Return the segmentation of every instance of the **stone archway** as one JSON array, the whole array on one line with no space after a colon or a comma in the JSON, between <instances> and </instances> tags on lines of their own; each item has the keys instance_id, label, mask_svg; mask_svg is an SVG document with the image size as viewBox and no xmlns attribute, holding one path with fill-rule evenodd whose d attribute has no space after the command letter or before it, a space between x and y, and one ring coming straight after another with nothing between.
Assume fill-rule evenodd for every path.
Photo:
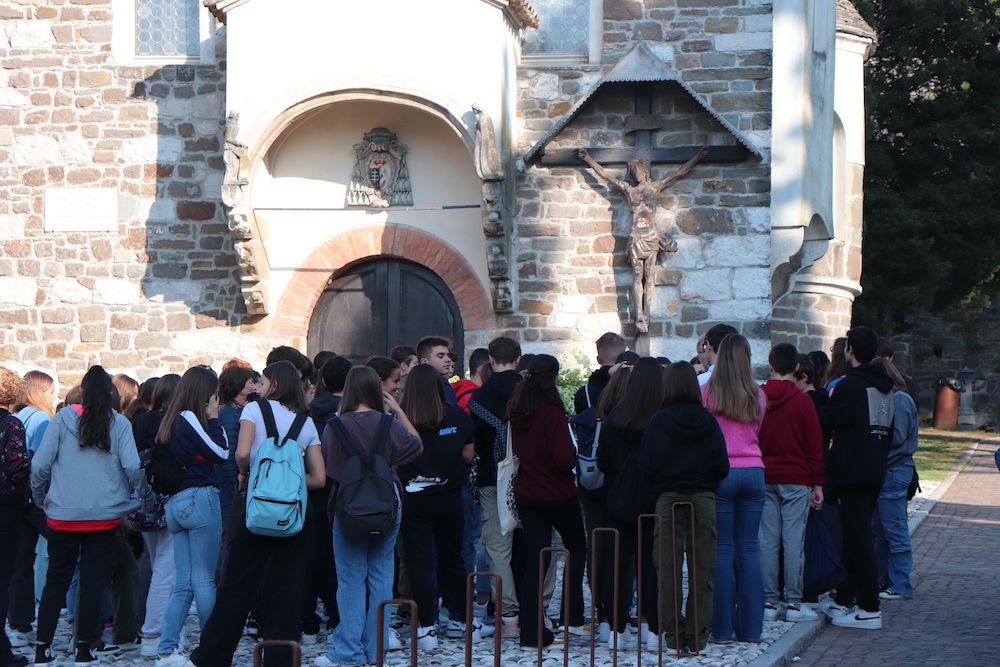
<instances>
[{"instance_id":1,"label":"stone archway","mask_svg":"<svg viewBox=\"0 0 1000 667\"><path fill-rule=\"evenodd\" d=\"M426 267L439 276L451 291L458 305L466 330L487 329L495 326L490 298L469 262L454 248L435 236L412 227L396 224L379 224L353 228L329 239L312 253L295 272L278 301L271 327L271 333L307 337L312 314L319 299L330 280L347 268L361 261L379 257L390 257L409 260Z\"/></svg>"}]
</instances>

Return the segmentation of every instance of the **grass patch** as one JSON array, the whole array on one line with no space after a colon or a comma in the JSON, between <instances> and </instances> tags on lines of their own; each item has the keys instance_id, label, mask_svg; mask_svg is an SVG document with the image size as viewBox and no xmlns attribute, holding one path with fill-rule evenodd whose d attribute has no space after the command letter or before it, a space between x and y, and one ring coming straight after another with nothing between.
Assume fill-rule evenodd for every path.
<instances>
[{"instance_id":1,"label":"grass patch","mask_svg":"<svg viewBox=\"0 0 1000 667\"><path fill-rule=\"evenodd\" d=\"M946 431L929 428L921 428L919 434L919 446L913 457L916 467L921 479L932 481L942 481L974 443L984 438L984 433L977 431Z\"/></svg>"}]
</instances>

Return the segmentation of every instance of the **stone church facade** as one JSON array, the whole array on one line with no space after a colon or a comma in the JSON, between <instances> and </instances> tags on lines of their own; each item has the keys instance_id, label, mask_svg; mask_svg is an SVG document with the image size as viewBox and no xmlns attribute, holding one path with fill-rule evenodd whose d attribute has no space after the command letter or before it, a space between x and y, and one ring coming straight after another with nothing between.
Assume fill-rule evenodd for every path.
<instances>
[{"instance_id":1,"label":"stone church facade","mask_svg":"<svg viewBox=\"0 0 1000 667\"><path fill-rule=\"evenodd\" d=\"M0 52L0 364L20 370L40 367L71 387L93 362L143 378L241 356L259 367L272 346L288 343L312 355L324 347L361 357L433 332L454 336L459 352L483 345L498 332L515 335L528 350L571 358L607 330L617 331L654 355L690 358L699 335L716 322L734 323L751 341L758 364L772 343L788 339L806 349L823 349L848 327L860 272L862 179L864 160L863 67L874 37L848 0L457 0L332 3L325 0L14 0L0 0L4 50ZM710 155L660 195L656 221L678 250L658 255L648 336L638 336L627 247L631 222L624 199L579 159L575 150L585 148L617 178L625 179L625 156L651 159L653 179L674 172L703 145Z\"/></svg>"}]
</instances>

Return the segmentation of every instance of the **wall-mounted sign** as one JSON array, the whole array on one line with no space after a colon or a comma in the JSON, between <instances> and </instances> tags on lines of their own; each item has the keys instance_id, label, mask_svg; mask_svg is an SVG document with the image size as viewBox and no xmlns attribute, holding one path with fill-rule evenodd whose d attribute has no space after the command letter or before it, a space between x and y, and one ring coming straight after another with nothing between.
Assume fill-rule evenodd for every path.
<instances>
[{"instance_id":1,"label":"wall-mounted sign","mask_svg":"<svg viewBox=\"0 0 1000 667\"><path fill-rule=\"evenodd\" d=\"M384 128L376 128L364 135L362 142L352 147L357 157L347 197L347 206L383 207L394 206L412 206L413 200L409 176L405 158L408 147L398 142L396 134Z\"/></svg>"},{"instance_id":2,"label":"wall-mounted sign","mask_svg":"<svg viewBox=\"0 0 1000 667\"><path fill-rule=\"evenodd\" d=\"M118 188L91 187L89 188L46 188L44 192L44 232L103 232L118 231Z\"/></svg>"}]
</instances>

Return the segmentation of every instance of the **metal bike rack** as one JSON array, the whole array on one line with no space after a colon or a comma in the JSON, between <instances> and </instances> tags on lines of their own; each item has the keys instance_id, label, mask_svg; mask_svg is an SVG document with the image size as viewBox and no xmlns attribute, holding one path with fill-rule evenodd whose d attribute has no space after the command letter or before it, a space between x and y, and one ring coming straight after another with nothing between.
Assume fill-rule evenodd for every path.
<instances>
[{"instance_id":1,"label":"metal bike rack","mask_svg":"<svg viewBox=\"0 0 1000 667\"><path fill-rule=\"evenodd\" d=\"M611 631L615 632L614 647L612 654L612 667L617 667L617 633L618 613L619 581L620 533L617 529L609 527L599 527L594 529L591 534L591 570L594 574L596 569L598 541L597 537L598 533L608 533L612 535L614 544L613 561L613 572L612 619L613 627ZM596 572L596 576L591 576L591 616L590 651L590 665L595 664L595 650L597 626L596 617L596 606L593 602L597 599L595 591L600 582L600 574ZM598 583L595 586L595 579Z\"/></svg>"},{"instance_id":2,"label":"metal bike rack","mask_svg":"<svg viewBox=\"0 0 1000 667\"><path fill-rule=\"evenodd\" d=\"M256 643L253 650L253 667L262 667L263 657L263 649L266 647L289 647L292 651L292 663L293 667L301 667L301 648L299 643L295 641L285 640L264 640Z\"/></svg>"},{"instance_id":3,"label":"metal bike rack","mask_svg":"<svg viewBox=\"0 0 1000 667\"><path fill-rule=\"evenodd\" d=\"M496 596L500 603L497 607L502 610L503 591L501 575L495 572L478 571L470 573L467 577L466 602L467 607L466 614L465 661L465 667L472 667L472 646L473 596L475 577L479 576L492 577L496 583ZM501 667L501 641L502 627L501 623L494 623L494 667ZM502 617L497 614L497 621Z\"/></svg>"},{"instance_id":4,"label":"metal bike rack","mask_svg":"<svg viewBox=\"0 0 1000 667\"><path fill-rule=\"evenodd\" d=\"M408 604L411 614L410 631L410 667L418 667L417 656L418 647L417 643L418 613L418 607L415 601L406 599L390 599L381 601L377 608L377 635L376 650L377 654L376 667L382 667L384 660L384 607L389 604Z\"/></svg>"},{"instance_id":5,"label":"metal bike rack","mask_svg":"<svg viewBox=\"0 0 1000 667\"><path fill-rule=\"evenodd\" d=\"M643 607L643 534L642 530L644 519L653 519L656 525L655 535L662 537L662 517L655 513L645 513L638 516L637 559L637 607L641 618ZM662 615L658 608L657 613L658 622L657 626L657 661L658 667L662 667L663 663L662 654L662 644L663 626ZM663 567L663 540L658 538L657 573L657 605L662 597L659 574ZM637 667L642 667L642 646L641 635L637 639Z\"/></svg>"},{"instance_id":6,"label":"metal bike rack","mask_svg":"<svg viewBox=\"0 0 1000 667\"><path fill-rule=\"evenodd\" d=\"M543 547L539 553L538 599L537 638L537 666L542 667L542 660L543 648L542 641L545 617L543 601L544 597L544 580L547 568L545 566L545 557L547 553L560 552L565 555L565 560L563 580L563 615L564 667L569 667L569 586L568 582L570 562L570 553L568 548L562 547Z\"/></svg>"}]
</instances>

